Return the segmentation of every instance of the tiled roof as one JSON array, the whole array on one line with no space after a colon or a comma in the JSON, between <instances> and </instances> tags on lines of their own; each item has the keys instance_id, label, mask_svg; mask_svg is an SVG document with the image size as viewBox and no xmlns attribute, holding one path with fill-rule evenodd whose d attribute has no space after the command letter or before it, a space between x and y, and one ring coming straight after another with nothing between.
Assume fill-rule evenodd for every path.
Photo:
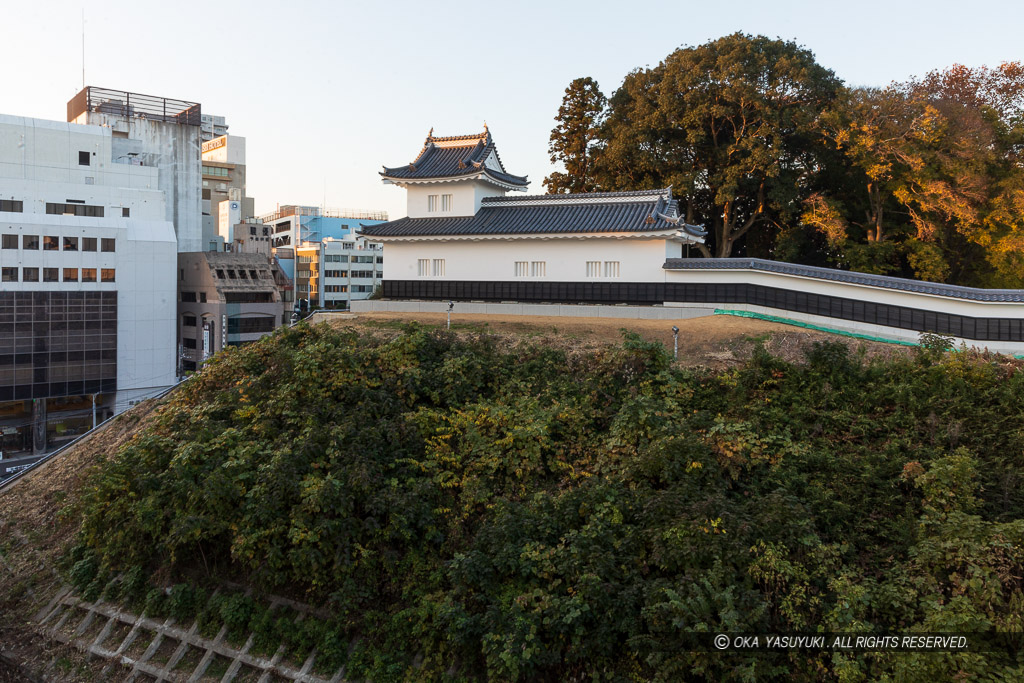
<instances>
[{"instance_id":1,"label":"tiled roof","mask_svg":"<svg viewBox=\"0 0 1024 683\"><path fill-rule=\"evenodd\" d=\"M855 272L759 259L737 258L696 258L692 259L668 259L662 267L667 270L754 270L904 291L925 294L988 302L1024 302L1024 290L982 289Z\"/></svg>"},{"instance_id":2,"label":"tiled roof","mask_svg":"<svg viewBox=\"0 0 1024 683\"><path fill-rule=\"evenodd\" d=\"M479 211L470 217L405 218L364 228L363 234L368 237L464 236L482 235L525 235L588 233L618 233L684 230L692 241L702 241L704 232L695 226L687 226L678 219L678 205L669 188L663 190L635 192L484 198Z\"/></svg>"},{"instance_id":3,"label":"tiled roof","mask_svg":"<svg viewBox=\"0 0 1024 683\"><path fill-rule=\"evenodd\" d=\"M483 133L472 135L436 137L431 132L426 139L424 146L415 160L409 164L397 167L385 167L381 175L386 179L405 180L451 178L484 174L499 182L515 186L525 187L529 182L526 176L518 176L505 172L489 131L485 129ZM484 163L493 151L500 170L487 167Z\"/></svg>"}]
</instances>

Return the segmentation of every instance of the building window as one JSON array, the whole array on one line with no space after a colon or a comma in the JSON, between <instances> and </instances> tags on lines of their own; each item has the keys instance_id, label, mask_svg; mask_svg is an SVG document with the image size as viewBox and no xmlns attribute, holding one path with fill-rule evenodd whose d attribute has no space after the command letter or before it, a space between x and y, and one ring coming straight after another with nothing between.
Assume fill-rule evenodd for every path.
<instances>
[{"instance_id":1,"label":"building window","mask_svg":"<svg viewBox=\"0 0 1024 683\"><path fill-rule=\"evenodd\" d=\"M63 282L78 282L78 268L63 268Z\"/></svg>"},{"instance_id":2,"label":"building window","mask_svg":"<svg viewBox=\"0 0 1024 683\"><path fill-rule=\"evenodd\" d=\"M81 279L82 282L97 282L97 272L95 268L83 268L81 272L82 272Z\"/></svg>"},{"instance_id":3,"label":"building window","mask_svg":"<svg viewBox=\"0 0 1024 683\"><path fill-rule=\"evenodd\" d=\"M23 202L19 200L10 200L0 199L0 212L15 212L19 213L23 212Z\"/></svg>"},{"instance_id":4,"label":"building window","mask_svg":"<svg viewBox=\"0 0 1024 683\"><path fill-rule=\"evenodd\" d=\"M27 267L23 269L23 282L39 282L39 269L36 267Z\"/></svg>"},{"instance_id":5,"label":"building window","mask_svg":"<svg viewBox=\"0 0 1024 683\"><path fill-rule=\"evenodd\" d=\"M115 252L115 238L102 238L101 243L101 252Z\"/></svg>"},{"instance_id":6,"label":"building window","mask_svg":"<svg viewBox=\"0 0 1024 683\"><path fill-rule=\"evenodd\" d=\"M206 292L200 292L199 295L199 299L200 303L207 303L207 296Z\"/></svg>"},{"instance_id":7,"label":"building window","mask_svg":"<svg viewBox=\"0 0 1024 683\"><path fill-rule=\"evenodd\" d=\"M13 234L4 234L2 237L2 249L18 249L18 236Z\"/></svg>"},{"instance_id":8,"label":"building window","mask_svg":"<svg viewBox=\"0 0 1024 683\"><path fill-rule=\"evenodd\" d=\"M434 277L441 277L445 276L445 259L433 259L433 265L432 269Z\"/></svg>"},{"instance_id":9,"label":"building window","mask_svg":"<svg viewBox=\"0 0 1024 683\"><path fill-rule=\"evenodd\" d=\"M18 267L3 267L0 271L0 281L5 282L18 282Z\"/></svg>"},{"instance_id":10,"label":"building window","mask_svg":"<svg viewBox=\"0 0 1024 683\"><path fill-rule=\"evenodd\" d=\"M59 282L59 270L56 268L43 268L43 282Z\"/></svg>"},{"instance_id":11,"label":"building window","mask_svg":"<svg viewBox=\"0 0 1024 683\"><path fill-rule=\"evenodd\" d=\"M190 349L196 349L197 347L196 338L191 338L185 337L182 341L183 348Z\"/></svg>"},{"instance_id":12,"label":"building window","mask_svg":"<svg viewBox=\"0 0 1024 683\"><path fill-rule=\"evenodd\" d=\"M529 263L526 261L516 261L514 264L514 269L515 277L524 277L528 276L529 270Z\"/></svg>"},{"instance_id":13,"label":"building window","mask_svg":"<svg viewBox=\"0 0 1024 683\"><path fill-rule=\"evenodd\" d=\"M88 151L78 151L78 161L79 165L86 166L90 166L90 155Z\"/></svg>"},{"instance_id":14,"label":"building window","mask_svg":"<svg viewBox=\"0 0 1024 683\"><path fill-rule=\"evenodd\" d=\"M130 217L130 209L127 207L123 207L122 210L122 217Z\"/></svg>"},{"instance_id":15,"label":"building window","mask_svg":"<svg viewBox=\"0 0 1024 683\"><path fill-rule=\"evenodd\" d=\"M325 293L347 293L348 289L348 285L325 285Z\"/></svg>"},{"instance_id":16,"label":"building window","mask_svg":"<svg viewBox=\"0 0 1024 683\"><path fill-rule=\"evenodd\" d=\"M101 282L115 282L115 269L102 268L101 271Z\"/></svg>"},{"instance_id":17,"label":"building window","mask_svg":"<svg viewBox=\"0 0 1024 683\"><path fill-rule=\"evenodd\" d=\"M22 243L23 249L28 250L39 250L39 236L35 235L23 235Z\"/></svg>"},{"instance_id":18,"label":"building window","mask_svg":"<svg viewBox=\"0 0 1024 683\"><path fill-rule=\"evenodd\" d=\"M546 261L532 261L531 264L531 277L546 277Z\"/></svg>"},{"instance_id":19,"label":"building window","mask_svg":"<svg viewBox=\"0 0 1024 683\"><path fill-rule=\"evenodd\" d=\"M438 205L439 195L428 195L428 212L436 212L438 209Z\"/></svg>"},{"instance_id":20,"label":"building window","mask_svg":"<svg viewBox=\"0 0 1024 683\"><path fill-rule=\"evenodd\" d=\"M275 318L268 316L264 317L232 318L228 318L228 334L249 334L271 332L275 326Z\"/></svg>"},{"instance_id":21,"label":"building window","mask_svg":"<svg viewBox=\"0 0 1024 683\"><path fill-rule=\"evenodd\" d=\"M82 251L87 252L97 252L97 238L86 237L82 239Z\"/></svg>"},{"instance_id":22,"label":"building window","mask_svg":"<svg viewBox=\"0 0 1024 683\"><path fill-rule=\"evenodd\" d=\"M373 278L374 274L373 271L367 270L355 270L351 271L351 278ZM438 260L435 260L435 276L436 274L437 265ZM443 262L442 260L441 271L440 275L443 275Z\"/></svg>"},{"instance_id":23,"label":"building window","mask_svg":"<svg viewBox=\"0 0 1024 683\"><path fill-rule=\"evenodd\" d=\"M44 250L59 250L59 241L58 237L54 236L43 236L43 246Z\"/></svg>"},{"instance_id":24,"label":"building window","mask_svg":"<svg viewBox=\"0 0 1024 683\"><path fill-rule=\"evenodd\" d=\"M253 270L249 270L249 275L251 280L256 280L260 279L258 274L257 271Z\"/></svg>"},{"instance_id":25,"label":"building window","mask_svg":"<svg viewBox=\"0 0 1024 683\"><path fill-rule=\"evenodd\" d=\"M183 326L194 327L196 326L197 320L195 316L191 315L185 315L182 322Z\"/></svg>"},{"instance_id":26,"label":"building window","mask_svg":"<svg viewBox=\"0 0 1024 683\"><path fill-rule=\"evenodd\" d=\"M63 251L78 251L78 237L63 237Z\"/></svg>"},{"instance_id":27,"label":"building window","mask_svg":"<svg viewBox=\"0 0 1024 683\"><path fill-rule=\"evenodd\" d=\"M441 197L441 211L452 211L452 206L453 194L442 194Z\"/></svg>"},{"instance_id":28,"label":"building window","mask_svg":"<svg viewBox=\"0 0 1024 683\"><path fill-rule=\"evenodd\" d=\"M586 277L599 277L601 272L601 265L602 265L600 261L586 261Z\"/></svg>"},{"instance_id":29,"label":"building window","mask_svg":"<svg viewBox=\"0 0 1024 683\"><path fill-rule=\"evenodd\" d=\"M418 259L417 263L418 271L418 276L424 277L429 275L430 261L429 259Z\"/></svg>"},{"instance_id":30,"label":"building window","mask_svg":"<svg viewBox=\"0 0 1024 683\"><path fill-rule=\"evenodd\" d=\"M604 277L615 278L619 277L620 271L620 262L616 261L606 261L604 264Z\"/></svg>"},{"instance_id":31,"label":"building window","mask_svg":"<svg viewBox=\"0 0 1024 683\"><path fill-rule=\"evenodd\" d=\"M273 293L268 292L229 292L224 294L224 299L225 303L274 303Z\"/></svg>"},{"instance_id":32,"label":"building window","mask_svg":"<svg viewBox=\"0 0 1024 683\"><path fill-rule=\"evenodd\" d=\"M68 215L94 217L104 217L104 206L87 205L72 202L70 203L48 203L46 205L46 214L55 215Z\"/></svg>"},{"instance_id":33,"label":"building window","mask_svg":"<svg viewBox=\"0 0 1024 683\"><path fill-rule=\"evenodd\" d=\"M182 302L188 303L192 303L196 302L196 292L190 292L182 291L180 294Z\"/></svg>"}]
</instances>

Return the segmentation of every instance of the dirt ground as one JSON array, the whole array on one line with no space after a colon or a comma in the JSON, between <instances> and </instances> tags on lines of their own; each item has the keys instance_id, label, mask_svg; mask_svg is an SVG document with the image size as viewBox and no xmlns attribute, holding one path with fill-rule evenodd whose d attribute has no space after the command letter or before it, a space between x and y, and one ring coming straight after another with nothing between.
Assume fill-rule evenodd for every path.
<instances>
[{"instance_id":1,"label":"dirt ground","mask_svg":"<svg viewBox=\"0 0 1024 683\"><path fill-rule=\"evenodd\" d=\"M534 337L555 336L566 342L584 345L621 343L623 329L640 334L645 339L662 343L671 352L673 347L672 326L679 327L679 362L683 365L722 369L745 361L759 340L773 354L790 361L801 361L804 357L804 350L819 341L845 342L853 351L862 347L868 357L905 353L908 347L869 341L772 322L726 315L718 315L676 320L643 320L623 318L586 318L543 316L513 316L472 314L457 314L452 316L452 330L459 333L487 333L513 337ZM330 317L331 325L375 329L399 329L406 322L442 327L446 324L446 313L418 313L376 312Z\"/></svg>"}]
</instances>

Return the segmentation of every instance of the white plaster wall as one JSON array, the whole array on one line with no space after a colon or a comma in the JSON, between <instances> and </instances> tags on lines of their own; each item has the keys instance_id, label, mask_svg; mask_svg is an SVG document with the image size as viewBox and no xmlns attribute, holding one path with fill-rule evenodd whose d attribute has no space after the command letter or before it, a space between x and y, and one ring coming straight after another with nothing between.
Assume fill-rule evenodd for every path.
<instances>
[{"instance_id":1,"label":"white plaster wall","mask_svg":"<svg viewBox=\"0 0 1024 683\"><path fill-rule=\"evenodd\" d=\"M589 236L580 238L442 241L384 241L384 257L387 267L385 279L397 280L436 279L440 280L527 281L658 282L664 281L665 239L619 239ZM586 277L586 261L602 261L612 261L618 261L621 265L619 278ZM515 261L546 261L546 277L515 277ZM418 276L417 259L445 259L445 277Z\"/></svg>"},{"instance_id":2,"label":"white plaster wall","mask_svg":"<svg viewBox=\"0 0 1024 683\"><path fill-rule=\"evenodd\" d=\"M723 270L719 271L701 270L665 271L665 282L716 283L747 283L845 298L973 317L1024 318L1024 304L1005 302L981 302L846 283L833 282L804 277L758 271L740 270Z\"/></svg>"},{"instance_id":3,"label":"white plaster wall","mask_svg":"<svg viewBox=\"0 0 1024 683\"><path fill-rule=\"evenodd\" d=\"M481 201L485 197L505 196L505 191L492 184L484 182L462 180L456 181L416 184L411 184L406 187L407 195L407 215L411 218L422 218L456 216L473 216L479 210ZM441 205L440 194L453 194L453 207L449 212L429 211L428 195L438 195L438 209Z\"/></svg>"}]
</instances>

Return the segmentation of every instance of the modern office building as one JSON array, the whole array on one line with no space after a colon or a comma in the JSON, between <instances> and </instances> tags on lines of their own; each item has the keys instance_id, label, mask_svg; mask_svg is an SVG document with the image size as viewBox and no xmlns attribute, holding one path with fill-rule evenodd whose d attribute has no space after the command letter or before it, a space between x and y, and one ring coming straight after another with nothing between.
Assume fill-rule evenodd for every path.
<instances>
[{"instance_id":1,"label":"modern office building","mask_svg":"<svg viewBox=\"0 0 1024 683\"><path fill-rule=\"evenodd\" d=\"M274 212L259 218L269 229L274 256L284 273L294 284L293 301L306 300L314 306L329 306L328 301L332 301L338 306L353 299L348 294L362 294L362 288L370 286L370 294L377 283L353 283L336 281L327 285L319 280L310 266L318 264L326 240L338 240L341 244L330 248L331 250L364 249L374 248L358 236L365 226L376 225L387 221L387 213L382 211L364 211L348 209L325 209L318 207L294 205L282 205ZM321 293L334 295L322 299ZM352 292L351 286L357 287L360 291ZM329 292L324 290L325 285L331 288ZM302 250L301 260L297 253Z\"/></svg>"},{"instance_id":2,"label":"modern office building","mask_svg":"<svg viewBox=\"0 0 1024 683\"><path fill-rule=\"evenodd\" d=\"M208 251L178 254L180 288L179 321L181 372L196 371L203 361L227 346L245 344L271 332L283 323L283 304L270 260L265 254Z\"/></svg>"},{"instance_id":3,"label":"modern office building","mask_svg":"<svg viewBox=\"0 0 1024 683\"><path fill-rule=\"evenodd\" d=\"M129 134L146 126L86 125L0 115L0 420L1 477L9 473L13 457L36 454L92 426L95 412L97 418L121 411L175 383L175 280L177 241L167 207L161 170L147 140L134 140Z\"/></svg>"},{"instance_id":4,"label":"modern office building","mask_svg":"<svg viewBox=\"0 0 1024 683\"><path fill-rule=\"evenodd\" d=\"M297 299L306 299L314 308L349 310L351 301L369 298L380 284L383 274L383 250L379 243L371 242L359 235L351 235L341 239L328 238L317 243L310 243L297 249L296 293Z\"/></svg>"},{"instance_id":5,"label":"modern office building","mask_svg":"<svg viewBox=\"0 0 1024 683\"><path fill-rule=\"evenodd\" d=\"M205 114L202 114L200 120L201 140L204 142L226 135L229 127L226 123L225 117Z\"/></svg>"},{"instance_id":6,"label":"modern office building","mask_svg":"<svg viewBox=\"0 0 1024 683\"><path fill-rule=\"evenodd\" d=\"M233 237L228 234L233 226L254 216L254 200L246 195L245 137L225 135L202 143L202 184L203 238L204 250L222 250L225 243L232 243Z\"/></svg>"}]
</instances>

